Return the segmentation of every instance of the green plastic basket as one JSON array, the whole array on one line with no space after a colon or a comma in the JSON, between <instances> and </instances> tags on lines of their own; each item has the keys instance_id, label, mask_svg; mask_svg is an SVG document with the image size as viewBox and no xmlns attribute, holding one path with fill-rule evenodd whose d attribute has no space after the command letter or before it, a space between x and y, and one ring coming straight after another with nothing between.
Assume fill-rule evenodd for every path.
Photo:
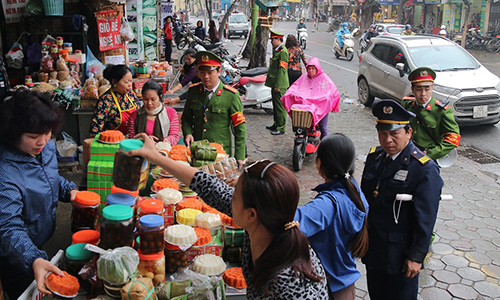
<instances>
[{"instance_id":1,"label":"green plastic basket","mask_svg":"<svg viewBox=\"0 0 500 300\"><path fill-rule=\"evenodd\" d=\"M64 12L64 1L62 0L43 0L43 5L46 17L47 16L62 16Z\"/></svg>"}]
</instances>

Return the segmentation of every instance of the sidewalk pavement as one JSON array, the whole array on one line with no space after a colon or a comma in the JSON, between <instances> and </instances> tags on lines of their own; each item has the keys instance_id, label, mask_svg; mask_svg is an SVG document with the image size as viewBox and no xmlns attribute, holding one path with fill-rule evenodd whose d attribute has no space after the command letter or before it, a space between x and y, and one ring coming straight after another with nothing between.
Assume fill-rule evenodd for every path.
<instances>
[{"instance_id":1,"label":"sidewalk pavement","mask_svg":"<svg viewBox=\"0 0 500 300\"><path fill-rule=\"evenodd\" d=\"M500 227L500 184L480 171L480 165L461 156L452 167L440 170L445 183L443 194L452 194L453 200L441 201L435 229L436 237L425 263L425 268L420 275L419 299L429 300L436 299L442 300L453 299L500 299ZM264 126L272 124L272 116L267 114L262 110L248 109L244 111L247 119L247 141L249 160L253 161L265 158L278 162L292 169L292 151L294 135L291 129L291 122L289 118L286 135L272 136ZM340 112L329 114L329 133L340 132L351 138L356 146L357 156L355 176L359 183L364 164L364 160L370 148L379 145L375 125L375 120L369 108L361 108L351 104L340 103ZM314 157L307 157L304 163L303 169L296 174L301 190L300 205L307 203L316 195L310 190L322 181L315 167ZM363 274L356 284L357 299L368 299L365 271L364 265L359 261L358 268Z\"/></svg>"}]
</instances>

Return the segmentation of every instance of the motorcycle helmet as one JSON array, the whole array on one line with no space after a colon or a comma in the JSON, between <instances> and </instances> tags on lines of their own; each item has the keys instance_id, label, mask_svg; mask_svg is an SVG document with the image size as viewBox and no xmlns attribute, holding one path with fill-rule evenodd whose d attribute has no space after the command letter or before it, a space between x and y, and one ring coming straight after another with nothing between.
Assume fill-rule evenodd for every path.
<instances>
[{"instance_id":1,"label":"motorcycle helmet","mask_svg":"<svg viewBox=\"0 0 500 300\"><path fill-rule=\"evenodd\" d=\"M412 28L410 24L406 24L405 27L405 29L411 29Z\"/></svg>"},{"instance_id":2,"label":"motorcycle helmet","mask_svg":"<svg viewBox=\"0 0 500 300\"><path fill-rule=\"evenodd\" d=\"M442 36L446 36L446 31L442 29L442 30L439 31L439 35Z\"/></svg>"},{"instance_id":3,"label":"motorcycle helmet","mask_svg":"<svg viewBox=\"0 0 500 300\"><path fill-rule=\"evenodd\" d=\"M373 28L376 29L376 25L375 24L371 24L369 28Z\"/></svg>"},{"instance_id":4,"label":"motorcycle helmet","mask_svg":"<svg viewBox=\"0 0 500 300\"><path fill-rule=\"evenodd\" d=\"M347 22L343 22L343 24L342 24L344 28L347 28L349 26Z\"/></svg>"},{"instance_id":5,"label":"motorcycle helmet","mask_svg":"<svg viewBox=\"0 0 500 300\"><path fill-rule=\"evenodd\" d=\"M444 25L441 25L440 29L442 30L446 30L446 25L442 24Z\"/></svg>"}]
</instances>

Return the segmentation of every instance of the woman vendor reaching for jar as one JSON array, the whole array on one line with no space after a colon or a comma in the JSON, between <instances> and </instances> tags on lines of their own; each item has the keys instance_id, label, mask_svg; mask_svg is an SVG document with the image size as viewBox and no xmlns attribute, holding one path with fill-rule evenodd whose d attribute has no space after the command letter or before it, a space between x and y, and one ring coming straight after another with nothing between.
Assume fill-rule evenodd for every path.
<instances>
[{"instance_id":1,"label":"woman vendor reaching for jar","mask_svg":"<svg viewBox=\"0 0 500 300\"><path fill-rule=\"evenodd\" d=\"M129 68L125 65L108 66L104 71L104 76L111 84L111 88L100 97L95 108L94 115L91 121L90 136L92 137L106 130L118 130L125 134L127 133L127 122L132 112L140 106L138 98L132 90L132 74Z\"/></svg>"},{"instance_id":2,"label":"woman vendor reaching for jar","mask_svg":"<svg viewBox=\"0 0 500 300\"><path fill-rule=\"evenodd\" d=\"M144 84L142 91L142 98L144 105L139 109L133 112L128 122L128 131L127 135L132 138L138 133L145 133L155 141L161 141L168 142L172 145L178 144L179 136L179 122L177 113L175 109L163 105L162 100L163 99L162 88L157 82L150 80Z\"/></svg>"},{"instance_id":3,"label":"woman vendor reaching for jar","mask_svg":"<svg viewBox=\"0 0 500 300\"><path fill-rule=\"evenodd\" d=\"M59 175L55 144L51 139L53 133L60 127L61 119L56 106L48 95L21 89L0 107L0 175L0 235L0 277L5 293L12 299L17 299L35 278L38 290L44 293L51 294L44 286L45 275L50 271L63 276L62 272L48 261L48 256L41 248L51 237L54 232L56 224L56 208L59 201L69 202L75 198L77 191L75 185Z\"/></svg>"},{"instance_id":4,"label":"woman vendor reaching for jar","mask_svg":"<svg viewBox=\"0 0 500 300\"><path fill-rule=\"evenodd\" d=\"M306 238L299 229L299 223L293 220L299 200L300 192L296 177L289 169L268 160L255 162L247 167L239 178L235 188L230 187L218 178L195 168L179 164L171 159L160 154L151 139L142 133L139 137L145 141L141 149L130 151L126 155L142 156L151 162L162 167L196 192L209 205L222 212L232 216L235 224L245 229L245 235L242 253L242 267L247 286L246 295L248 299L298 299L325 300L329 299L324 270L315 252L309 245Z\"/></svg>"}]
</instances>

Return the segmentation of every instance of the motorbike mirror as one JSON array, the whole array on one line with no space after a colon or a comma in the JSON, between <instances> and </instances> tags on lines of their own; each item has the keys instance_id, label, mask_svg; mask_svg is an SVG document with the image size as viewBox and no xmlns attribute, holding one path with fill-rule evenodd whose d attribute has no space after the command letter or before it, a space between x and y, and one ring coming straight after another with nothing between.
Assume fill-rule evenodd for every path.
<instances>
[{"instance_id":1,"label":"motorbike mirror","mask_svg":"<svg viewBox=\"0 0 500 300\"><path fill-rule=\"evenodd\" d=\"M396 66L396 68L399 72L400 77L403 77L404 75L404 63L397 63Z\"/></svg>"},{"instance_id":2,"label":"motorbike mirror","mask_svg":"<svg viewBox=\"0 0 500 300\"><path fill-rule=\"evenodd\" d=\"M359 31L359 28L355 28L352 33L352 35L353 35Z\"/></svg>"}]
</instances>

